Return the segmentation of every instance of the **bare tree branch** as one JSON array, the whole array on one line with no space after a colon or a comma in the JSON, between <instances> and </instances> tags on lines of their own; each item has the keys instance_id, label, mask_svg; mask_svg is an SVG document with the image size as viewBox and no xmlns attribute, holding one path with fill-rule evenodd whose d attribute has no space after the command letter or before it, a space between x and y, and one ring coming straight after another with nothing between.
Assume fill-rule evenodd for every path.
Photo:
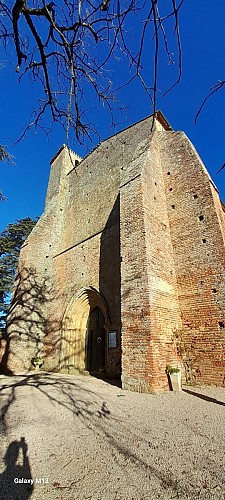
<instances>
[{"instance_id":1,"label":"bare tree branch","mask_svg":"<svg viewBox=\"0 0 225 500\"><path fill-rule=\"evenodd\" d=\"M58 3L32 0L0 0L0 37L6 48L11 39L14 44L17 60L16 71L22 70L19 81L29 75L39 88L40 92L37 106L20 138L21 139L31 127L44 127L43 118L49 111L52 122L62 123L68 140L70 128L74 130L77 138L81 142L87 137L91 138L95 127L90 124L85 111L89 107L88 102L95 100L108 108L112 124L114 124L113 112L118 103L116 92L137 78L149 96L155 114L157 106L159 59L160 47L166 52L170 63L178 62L178 77L167 92L173 88L180 80L182 72L181 47L179 24L179 13L184 1L165 0L58 0ZM153 77L143 69L143 57L147 46L151 47L153 38ZM127 79L113 78L111 67L112 60L127 66ZM171 39L171 19L173 19L177 50L177 59L171 55L169 40ZM132 31L135 37L135 44L132 38Z\"/></svg>"},{"instance_id":2,"label":"bare tree branch","mask_svg":"<svg viewBox=\"0 0 225 500\"><path fill-rule=\"evenodd\" d=\"M210 97L220 90L222 89L222 88L225 84L225 79L224 81L220 81L216 84L210 88L210 92L207 96L203 101L195 117L195 123L196 125L199 116L204 106Z\"/></svg>"},{"instance_id":3,"label":"bare tree branch","mask_svg":"<svg viewBox=\"0 0 225 500\"><path fill-rule=\"evenodd\" d=\"M8 152L6 147L2 145L0 145L0 162L9 162L13 163L13 159L12 155ZM1 192L0 193L0 202L5 201L7 199L5 195Z\"/></svg>"}]
</instances>

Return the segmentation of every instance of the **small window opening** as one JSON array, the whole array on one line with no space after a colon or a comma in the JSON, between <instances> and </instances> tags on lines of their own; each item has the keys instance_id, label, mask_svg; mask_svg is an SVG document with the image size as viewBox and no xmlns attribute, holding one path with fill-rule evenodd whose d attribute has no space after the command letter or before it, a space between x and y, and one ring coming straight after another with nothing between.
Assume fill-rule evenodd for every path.
<instances>
[{"instance_id":1,"label":"small window opening","mask_svg":"<svg viewBox=\"0 0 225 500\"><path fill-rule=\"evenodd\" d=\"M195 193L193 196L194 199L197 199L198 197L197 193L196 195Z\"/></svg>"},{"instance_id":2,"label":"small window opening","mask_svg":"<svg viewBox=\"0 0 225 500\"><path fill-rule=\"evenodd\" d=\"M167 175L170 175L170 172L167 172Z\"/></svg>"},{"instance_id":3,"label":"small window opening","mask_svg":"<svg viewBox=\"0 0 225 500\"><path fill-rule=\"evenodd\" d=\"M204 216L202 215L199 216L199 221L203 221L204 220Z\"/></svg>"},{"instance_id":4,"label":"small window opening","mask_svg":"<svg viewBox=\"0 0 225 500\"><path fill-rule=\"evenodd\" d=\"M78 166L80 162L78 159L75 159L75 166Z\"/></svg>"},{"instance_id":5,"label":"small window opening","mask_svg":"<svg viewBox=\"0 0 225 500\"><path fill-rule=\"evenodd\" d=\"M212 291L213 293L217 293L217 289L215 288L213 288Z\"/></svg>"},{"instance_id":6,"label":"small window opening","mask_svg":"<svg viewBox=\"0 0 225 500\"><path fill-rule=\"evenodd\" d=\"M156 197L154 195L154 199L156 202Z\"/></svg>"},{"instance_id":7,"label":"small window opening","mask_svg":"<svg viewBox=\"0 0 225 500\"><path fill-rule=\"evenodd\" d=\"M172 191L172 187L171 188L170 186L169 191Z\"/></svg>"},{"instance_id":8,"label":"small window opening","mask_svg":"<svg viewBox=\"0 0 225 500\"><path fill-rule=\"evenodd\" d=\"M157 182L155 182L155 186L157 186Z\"/></svg>"},{"instance_id":9,"label":"small window opening","mask_svg":"<svg viewBox=\"0 0 225 500\"><path fill-rule=\"evenodd\" d=\"M173 205L175 204L171 205L172 209L175 209L175 205Z\"/></svg>"},{"instance_id":10,"label":"small window opening","mask_svg":"<svg viewBox=\"0 0 225 500\"><path fill-rule=\"evenodd\" d=\"M225 326L223 321L219 321L218 323L220 328L224 328L224 326Z\"/></svg>"},{"instance_id":11,"label":"small window opening","mask_svg":"<svg viewBox=\"0 0 225 500\"><path fill-rule=\"evenodd\" d=\"M202 239L202 243L206 243L206 239L204 239L206 238Z\"/></svg>"}]
</instances>

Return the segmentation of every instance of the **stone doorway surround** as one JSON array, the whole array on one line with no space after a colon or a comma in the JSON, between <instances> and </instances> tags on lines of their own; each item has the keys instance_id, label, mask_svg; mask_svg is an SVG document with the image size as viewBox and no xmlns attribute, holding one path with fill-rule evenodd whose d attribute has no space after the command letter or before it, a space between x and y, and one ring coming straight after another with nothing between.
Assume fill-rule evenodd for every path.
<instances>
[{"instance_id":1,"label":"stone doorway surround","mask_svg":"<svg viewBox=\"0 0 225 500\"><path fill-rule=\"evenodd\" d=\"M107 306L104 299L96 289L91 287L89 287L80 291L78 295L72 298L67 307L64 316L61 336L60 357L60 369L74 370L82 373L83 372L88 371L88 360L87 356L88 340L88 323L91 312L98 306L104 315L104 328L106 333L109 328L109 321L108 317ZM106 365L107 363L107 335L105 335L106 339Z\"/></svg>"}]
</instances>

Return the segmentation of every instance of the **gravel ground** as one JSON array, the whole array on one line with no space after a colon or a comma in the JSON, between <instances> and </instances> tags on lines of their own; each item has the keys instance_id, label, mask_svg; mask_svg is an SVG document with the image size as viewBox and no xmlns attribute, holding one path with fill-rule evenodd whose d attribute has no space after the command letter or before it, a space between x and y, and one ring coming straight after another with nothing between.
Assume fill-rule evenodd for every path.
<instances>
[{"instance_id":1,"label":"gravel ground","mask_svg":"<svg viewBox=\"0 0 225 500\"><path fill-rule=\"evenodd\" d=\"M170 392L156 395L132 393L122 390L116 386L89 376L72 376L39 372L13 377L0 377L2 425L1 430L1 451L0 500L25 500L29 498L36 500L80 500L91 499L95 500L190 499L225 499L225 389L213 387L185 387L181 393ZM29 479L31 483L21 483L14 481Z\"/></svg>"}]
</instances>

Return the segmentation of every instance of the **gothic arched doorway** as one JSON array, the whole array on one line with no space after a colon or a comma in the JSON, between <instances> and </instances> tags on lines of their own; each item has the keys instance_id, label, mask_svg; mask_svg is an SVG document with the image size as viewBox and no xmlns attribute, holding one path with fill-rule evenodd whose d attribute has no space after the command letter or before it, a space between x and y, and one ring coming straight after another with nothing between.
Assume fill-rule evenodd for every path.
<instances>
[{"instance_id":1,"label":"gothic arched doorway","mask_svg":"<svg viewBox=\"0 0 225 500\"><path fill-rule=\"evenodd\" d=\"M88 321L87 330L86 360L87 370L91 372L102 372L105 368L105 333L104 324L105 322L103 313L98 305L90 312Z\"/></svg>"},{"instance_id":2,"label":"gothic arched doorway","mask_svg":"<svg viewBox=\"0 0 225 500\"><path fill-rule=\"evenodd\" d=\"M108 319L107 308L104 300L98 291L92 288L88 288L81 291L79 295L70 301L64 314L61 340L60 355L60 368L65 368L69 371L75 370L81 372L86 370L96 372L101 371L105 368L106 362L105 356L106 348L106 331L108 328Z\"/></svg>"}]
</instances>

